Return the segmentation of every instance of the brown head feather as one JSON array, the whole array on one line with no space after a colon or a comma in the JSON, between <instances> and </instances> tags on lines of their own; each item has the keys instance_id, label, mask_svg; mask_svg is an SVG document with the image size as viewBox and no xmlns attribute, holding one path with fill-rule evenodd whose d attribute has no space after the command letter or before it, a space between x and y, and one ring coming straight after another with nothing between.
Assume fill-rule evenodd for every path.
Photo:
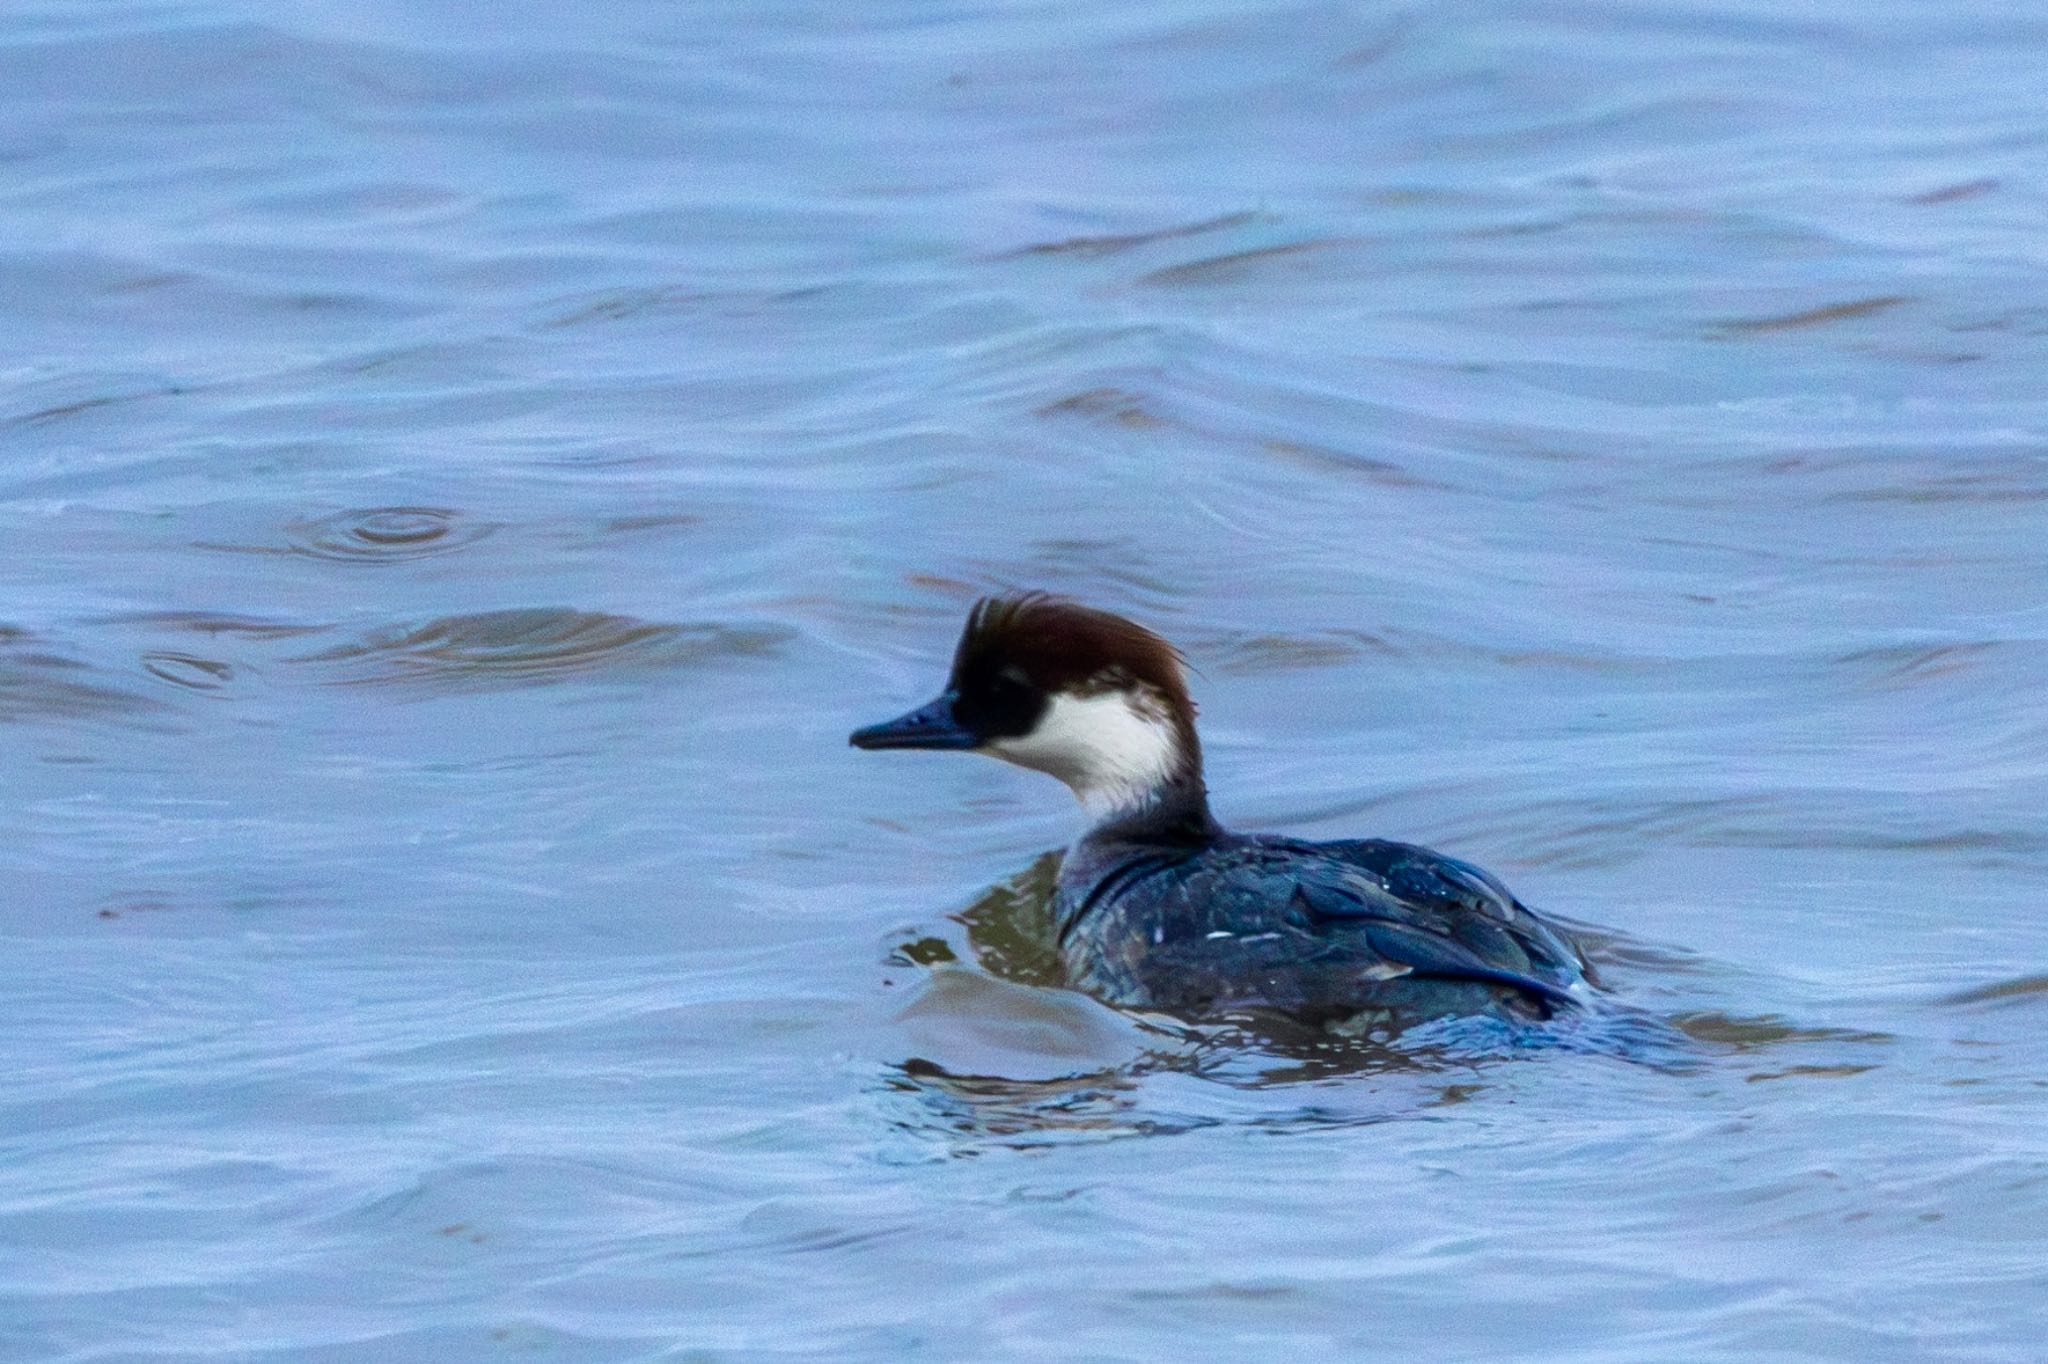
<instances>
[{"instance_id":1,"label":"brown head feather","mask_svg":"<svg viewBox=\"0 0 2048 1364\"><path fill-rule=\"evenodd\" d=\"M1063 692L1083 695L1115 689L1136 690L1165 710L1173 723L1192 776L1200 773L1200 751L1195 729L1195 706L1187 692L1181 655L1173 645L1154 632L1119 615L1040 592L980 599L973 607L955 653L951 686L964 697L982 696L999 687L1005 675L1048 697Z\"/></svg>"}]
</instances>

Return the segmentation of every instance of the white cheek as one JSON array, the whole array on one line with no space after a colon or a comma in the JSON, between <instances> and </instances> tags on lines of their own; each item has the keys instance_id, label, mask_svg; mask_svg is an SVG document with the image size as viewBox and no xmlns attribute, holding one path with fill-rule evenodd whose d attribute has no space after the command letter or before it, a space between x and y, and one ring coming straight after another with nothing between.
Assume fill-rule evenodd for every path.
<instances>
[{"instance_id":1,"label":"white cheek","mask_svg":"<svg viewBox=\"0 0 2048 1364\"><path fill-rule=\"evenodd\" d=\"M1090 808L1114 809L1144 801L1173 775L1180 762L1179 744L1170 720L1118 690L1087 696L1056 694L1031 734L992 742L987 751L1013 763L1049 773L1067 783Z\"/></svg>"}]
</instances>

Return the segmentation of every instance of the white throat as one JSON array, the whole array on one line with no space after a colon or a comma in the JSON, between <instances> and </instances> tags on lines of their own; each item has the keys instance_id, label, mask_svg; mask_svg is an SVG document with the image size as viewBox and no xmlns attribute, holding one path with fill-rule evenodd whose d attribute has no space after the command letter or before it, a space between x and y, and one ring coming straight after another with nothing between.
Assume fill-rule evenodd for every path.
<instances>
[{"instance_id":1,"label":"white throat","mask_svg":"<svg viewBox=\"0 0 2048 1364\"><path fill-rule=\"evenodd\" d=\"M1009 762L1051 774L1067 784L1096 822L1150 804L1184 764L1184 755L1170 712L1148 692L1114 689L1084 695L1068 692L1055 693L1037 726L1025 736L992 741L986 751Z\"/></svg>"}]
</instances>

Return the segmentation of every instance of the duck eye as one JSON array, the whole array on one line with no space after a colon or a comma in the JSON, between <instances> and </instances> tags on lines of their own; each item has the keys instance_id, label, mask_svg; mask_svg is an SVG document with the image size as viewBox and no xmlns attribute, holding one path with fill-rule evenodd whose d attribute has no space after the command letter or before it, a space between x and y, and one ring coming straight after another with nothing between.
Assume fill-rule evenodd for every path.
<instances>
[{"instance_id":1,"label":"duck eye","mask_svg":"<svg viewBox=\"0 0 2048 1364\"><path fill-rule=\"evenodd\" d=\"M1031 730L1044 703L1042 693L1027 673L1013 665L976 678L964 686L958 710L985 737L1008 737L1026 734Z\"/></svg>"}]
</instances>

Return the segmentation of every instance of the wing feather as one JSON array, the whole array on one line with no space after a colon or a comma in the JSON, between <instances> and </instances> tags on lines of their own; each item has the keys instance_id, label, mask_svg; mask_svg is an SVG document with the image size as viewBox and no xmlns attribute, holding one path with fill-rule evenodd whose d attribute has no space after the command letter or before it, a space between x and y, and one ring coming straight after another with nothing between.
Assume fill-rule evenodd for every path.
<instances>
[{"instance_id":1,"label":"wing feather","mask_svg":"<svg viewBox=\"0 0 2048 1364\"><path fill-rule=\"evenodd\" d=\"M1297 881L1296 898L1311 918L1327 925L1356 927L1377 954L1422 976L1480 981L1520 989L1550 1004L1575 1004L1579 1001L1564 987L1579 976L1575 955L1485 872L1421 848L1377 841L1323 846L1333 855L1310 862Z\"/></svg>"}]
</instances>

